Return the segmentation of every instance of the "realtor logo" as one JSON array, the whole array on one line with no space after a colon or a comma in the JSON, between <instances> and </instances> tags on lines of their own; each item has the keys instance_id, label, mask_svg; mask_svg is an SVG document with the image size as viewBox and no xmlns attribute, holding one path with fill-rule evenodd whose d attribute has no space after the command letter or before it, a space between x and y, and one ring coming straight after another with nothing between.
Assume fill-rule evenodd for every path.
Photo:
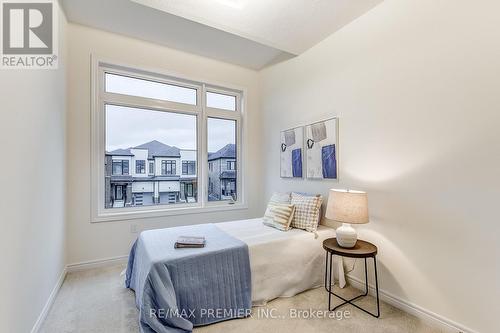
<instances>
[{"instance_id":1,"label":"realtor logo","mask_svg":"<svg viewBox=\"0 0 500 333\"><path fill-rule=\"evenodd\" d=\"M56 4L51 0L43 0L35 2L28 2L20 0L0 0L1 7L2 31L1 35L2 41L1 68L57 68L57 56L56 13L55 8Z\"/></svg>"}]
</instances>

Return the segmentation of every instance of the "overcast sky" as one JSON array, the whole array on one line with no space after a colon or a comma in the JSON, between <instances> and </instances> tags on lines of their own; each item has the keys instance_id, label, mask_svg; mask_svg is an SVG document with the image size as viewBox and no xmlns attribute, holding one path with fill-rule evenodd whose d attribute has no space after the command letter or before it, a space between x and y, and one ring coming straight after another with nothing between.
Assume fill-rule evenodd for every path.
<instances>
[{"instance_id":1,"label":"overcast sky","mask_svg":"<svg viewBox=\"0 0 500 333\"><path fill-rule=\"evenodd\" d=\"M149 141L156 140L168 145L177 147L181 149L196 149L196 117L191 115L180 114L123 107L111 105L107 105L106 110L106 150L111 151L120 148L124 149L140 145ZM208 123L208 148L209 152L215 152L224 146L229 143L235 143L235 121L209 118Z\"/></svg>"}]
</instances>

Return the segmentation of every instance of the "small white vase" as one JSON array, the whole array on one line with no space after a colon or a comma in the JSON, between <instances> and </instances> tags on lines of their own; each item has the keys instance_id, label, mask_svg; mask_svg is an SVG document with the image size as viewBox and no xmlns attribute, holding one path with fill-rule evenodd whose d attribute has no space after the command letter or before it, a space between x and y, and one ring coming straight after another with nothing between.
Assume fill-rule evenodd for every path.
<instances>
[{"instance_id":1,"label":"small white vase","mask_svg":"<svg viewBox=\"0 0 500 333\"><path fill-rule=\"evenodd\" d=\"M343 223L342 226L336 229L336 237L338 244L342 247L346 248L350 248L354 247L357 241L357 233L355 229L348 223Z\"/></svg>"}]
</instances>

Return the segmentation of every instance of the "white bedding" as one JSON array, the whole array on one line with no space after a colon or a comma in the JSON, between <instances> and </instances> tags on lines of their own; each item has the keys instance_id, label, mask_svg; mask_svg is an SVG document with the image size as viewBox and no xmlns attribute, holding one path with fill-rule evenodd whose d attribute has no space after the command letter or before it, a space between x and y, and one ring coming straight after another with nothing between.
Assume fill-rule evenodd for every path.
<instances>
[{"instance_id":1,"label":"white bedding","mask_svg":"<svg viewBox=\"0 0 500 333\"><path fill-rule=\"evenodd\" d=\"M281 231L264 225L261 218L226 222L216 224L220 229L245 242L249 248L250 263L252 274L252 299L253 305L263 305L268 301L278 297L288 297L293 296L303 291L323 285L324 281L325 252L322 246L323 240L335 236L335 229L320 225L316 234L297 229L292 229L286 232ZM338 266L340 273L341 285L344 278L342 263L338 260Z\"/></svg>"}]
</instances>

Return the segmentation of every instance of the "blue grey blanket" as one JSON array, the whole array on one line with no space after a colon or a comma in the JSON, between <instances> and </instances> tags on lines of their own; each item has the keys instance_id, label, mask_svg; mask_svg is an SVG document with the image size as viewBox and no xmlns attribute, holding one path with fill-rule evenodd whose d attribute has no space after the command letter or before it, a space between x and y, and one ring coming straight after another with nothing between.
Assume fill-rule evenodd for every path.
<instances>
[{"instance_id":1,"label":"blue grey blanket","mask_svg":"<svg viewBox=\"0 0 500 333\"><path fill-rule=\"evenodd\" d=\"M147 231L142 232L131 249L126 274L126 287L135 290L136 304L140 312L140 330L145 333L156 332L191 332L193 327L213 323L224 320L249 316L251 308L251 274L247 244L227 234L212 224L200 224L202 225L187 226ZM179 236L205 236L207 245L203 248L191 249L174 249L174 244Z\"/></svg>"}]
</instances>

